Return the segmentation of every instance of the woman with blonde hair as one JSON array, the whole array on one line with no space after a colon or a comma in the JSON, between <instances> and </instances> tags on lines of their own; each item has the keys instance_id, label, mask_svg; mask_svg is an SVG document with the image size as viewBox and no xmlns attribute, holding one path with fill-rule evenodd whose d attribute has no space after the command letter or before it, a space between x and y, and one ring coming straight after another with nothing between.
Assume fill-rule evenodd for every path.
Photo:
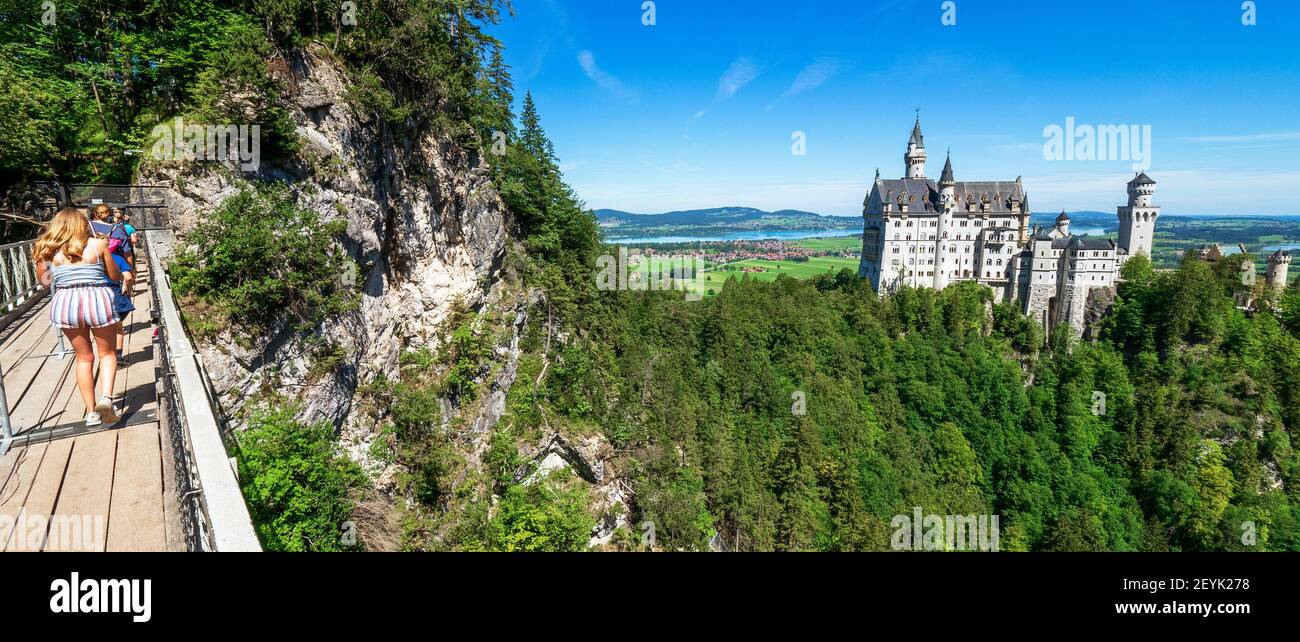
<instances>
[{"instance_id":1,"label":"woman with blonde hair","mask_svg":"<svg viewBox=\"0 0 1300 642\"><path fill-rule=\"evenodd\" d=\"M112 403L117 364L114 350L119 316L114 308L112 280L120 281L123 275L111 255L107 241L93 237L90 222L75 208L65 208L57 214L34 245L33 256L39 281L55 288L49 307L51 324L62 330L71 343L76 355L76 379L86 411L86 426L113 425L121 418ZM102 393L99 403L95 403L94 366L98 352Z\"/></svg>"}]
</instances>

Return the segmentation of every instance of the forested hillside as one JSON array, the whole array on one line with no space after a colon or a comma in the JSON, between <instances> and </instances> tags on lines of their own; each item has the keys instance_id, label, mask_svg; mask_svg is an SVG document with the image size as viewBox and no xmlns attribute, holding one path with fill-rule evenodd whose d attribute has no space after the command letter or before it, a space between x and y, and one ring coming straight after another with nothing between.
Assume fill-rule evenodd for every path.
<instances>
[{"instance_id":1,"label":"forested hillside","mask_svg":"<svg viewBox=\"0 0 1300 642\"><path fill-rule=\"evenodd\" d=\"M17 63L0 66L0 171L6 187L32 179L126 181L136 174L151 126L173 117L262 124L267 169L240 179L261 186L238 197L257 211L256 226L239 227L239 211L218 210L193 238L209 239L177 264L197 301L254 331L285 319L249 303L331 301L329 315L352 309L331 275L315 274L307 285L271 274L248 289L215 272L234 254L246 265L272 261L288 246L318 264L336 230L292 206L297 192L274 184L329 173L304 157L285 103L287 51L314 46L352 76L347 106L373 120L376 139L356 143L401 150L421 132L436 131L446 145L483 162L511 217L512 247L495 292L507 291L523 304L457 311L438 342L403 344L401 364L385 377L353 384L369 401L351 413L373 419L374 439L365 458L338 447L338 425L301 421L291 387L275 390L241 420L248 428L230 444L265 546L279 550L333 550L339 521L352 517L363 525L359 547L422 550L582 550L599 515L589 486L572 474L535 481L536 465L523 454L540 439L597 437L610 445L606 470L627 487L625 530L605 548L645 548L638 525L653 524L655 550L788 550L890 550L890 518L920 507L928 514L999 514L1001 550L1300 550L1300 459L1291 435L1300 425L1300 293L1266 294L1257 313L1234 307L1232 270L1189 257L1177 271L1157 274L1144 259L1130 260L1116 305L1093 342L1078 342L1065 330L1048 337L1013 307L992 304L991 292L966 282L939 292L906 289L882 299L851 272L809 280L733 281L706 301L686 301L679 292L597 292L594 273L601 246L594 216L563 181L538 108L524 88L515 88L490 29L506 9L497 0L392 0L358 3L355 24L344 24L335 3L306 0L83 2L58 2L58 24L44 26L38 6L10 1L1 10L0 55ZM481 452L467 439L485 397L504 391L504 411ZM241 233L284 228L265 218L281 212L312 223L277 245L255 243ZM328 318L298 314L295 331L309 337ZM322 344L318 361L327 373L347 357ZM401 248L385 240L395 282L401 282ZM383 484L357 458L400 471ZM505 154L490 154L494 131L506 134Z\"/></svg>"}]
</instances>

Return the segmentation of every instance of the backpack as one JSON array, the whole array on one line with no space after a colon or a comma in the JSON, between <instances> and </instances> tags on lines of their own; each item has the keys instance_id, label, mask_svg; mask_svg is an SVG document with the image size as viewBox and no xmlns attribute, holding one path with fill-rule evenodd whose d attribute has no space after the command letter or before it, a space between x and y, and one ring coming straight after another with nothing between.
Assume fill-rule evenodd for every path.
<instances>
[{"instance_id":1,"label":"backpack","mask_svg":"<svg viewBox=\"0 0 1300 642\"><path fill-rule=\"evenodd\" d=\"M120 229L121 229L125 235L125 229L119 224L114 224L109 233L107 240L110 253L120 253L120 251L124 242L124 238L118 238L113 235Z\"/></svg>"},{"instance_id":2,"label":"backpack","mask_svg":"<svg viewBox=\"0 0 1300 642\"><path fill-rule=\"evenodd\" d=\"M128 253L133 253L133 248L129 242L129 238L123 225L119 223L114 223L104 238L107 242L110 253L117 254L124 256ZM120 230L122 236L116 236Z\"/></svg>"}]
</instances>

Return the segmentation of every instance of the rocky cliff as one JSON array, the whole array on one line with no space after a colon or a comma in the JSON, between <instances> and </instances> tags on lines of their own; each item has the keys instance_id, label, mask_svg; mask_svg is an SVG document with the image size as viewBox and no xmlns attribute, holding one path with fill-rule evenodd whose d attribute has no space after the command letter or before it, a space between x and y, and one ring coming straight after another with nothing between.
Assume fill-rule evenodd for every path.
<instances>
[{"instance_id":1,"label":"rocky cliff","mask_svg":"<svg viewBox=\"0 0 1300 642\"><path fill-rule=\"evenodd\" d=\"M343 245L360 270L353 277L362 296L359 310L324 322L319 337L345 354L344 363L321 381L308 381L311 357L301 335L285 327L273 330L251 345L224 335L201 346L206 366L226 412L236 417L242 404L264 385L297 392L305 421L327 420L344 429L357 388L381 372L395 372L399 354L409 346L437 344L438 329L457 304L472 309L481 306L497 278L509 240L510 217L491 184L485 162L444 142L433 130L403 138L354 109L344 98L350 79L321 49L292 51L281 72L290 91L281 101L290 109L300 142L299 158L289 163L261 164L256 179L290 181L297 203L315 211L326 221L342 219L347 224ZM205 162L147 163L137 180L144 184L170 185L164 196L173 229L183 238L206 213L239 191L234 166Z\"/></svg>"}]
</instances>

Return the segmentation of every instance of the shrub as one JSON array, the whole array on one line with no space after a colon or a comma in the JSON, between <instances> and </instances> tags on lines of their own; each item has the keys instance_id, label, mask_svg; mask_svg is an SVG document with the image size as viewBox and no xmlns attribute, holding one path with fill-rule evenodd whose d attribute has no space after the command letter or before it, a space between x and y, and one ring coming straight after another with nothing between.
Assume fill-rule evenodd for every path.
<instances>
[{"instance_id":1,"label":"shrub","mask_svg":"<svg viewBox=\"0 0 1300 642\"><path fill-rule=\"evenodd\" d=\"M298 206L284 185L274 184L258 187L245 186L237 195L226 200L186 238L188 247L179 252L169 271L177 294L196 299L203 305L193 307L199 322L190 326L201 328L204 315L227 319L242 331L263 329L279 318L287 318L299 331L309 329L327 316L354 309L358 298L342 280L352 261L334 244L333 237L342 233L341 221L323 223L315 212Z\"/></svg>"},{"instance_id":2,"label":"shrub","mask_svg":"<svg viewBox=\"0 0 1300 642\"><path fill-rule=\"evenodd\" d=\"M497 513L488 525L489 547L493 550L507 552L572 552L585 550L596 520L586 511L586 493L584 487L561 484L552 478L531 486L515 485L508 488L500 502Z\"/></svg>"},{"instance_id":3,"label":"shrub","mask_svg":"<svg viewBox=\"0 0 1300 642\"><path fill-rule=\"evenodd\" d=\"M339 551L360 549L359 543L345 544L341 536L343 524L350 520L355 503L351 491L364 485L365 479L359 466L337 451L330 424L305 425L294 419L294 408L255 411L247 429L237 436L238 469L241 486L260 539L268 551Z\"/></svg>"}]
</instances>

